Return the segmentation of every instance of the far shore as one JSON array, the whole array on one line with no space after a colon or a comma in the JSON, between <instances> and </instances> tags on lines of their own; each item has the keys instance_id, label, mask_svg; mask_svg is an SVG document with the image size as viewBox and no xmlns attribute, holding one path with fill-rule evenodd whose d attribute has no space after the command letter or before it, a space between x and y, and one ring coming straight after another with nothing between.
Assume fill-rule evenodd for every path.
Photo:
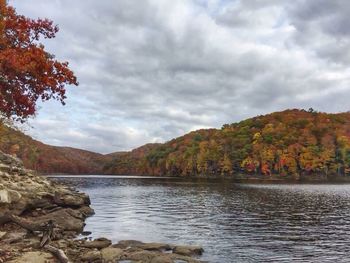
<instances>
[{"instance_id":1,"label":"far shore","mask_svg":"<svg viewBox=\"0 0 350 263\"><path fill-rule=\"evenodd\" d=\"M331 176L327 177L324 175L313 175L309 176L307 175L301 176L297 179L291 176L283 178L277 175L270 176L248 175L241 174L236 176L231 176L231 177L219 175L201 176L169 176L171 175L163 176L141 175L109 175L87 174L73 174L63 174L43 174L41 175L46 177L69 178L78 178L82 177L87 178L114 178L137 179L179 179L197 181L207 181L216 180L231 181L234 183L257 184L323 184L332 183L337 184L346 183L350 183L350 177L346 176Z\"/></svg>"}]
</instances>

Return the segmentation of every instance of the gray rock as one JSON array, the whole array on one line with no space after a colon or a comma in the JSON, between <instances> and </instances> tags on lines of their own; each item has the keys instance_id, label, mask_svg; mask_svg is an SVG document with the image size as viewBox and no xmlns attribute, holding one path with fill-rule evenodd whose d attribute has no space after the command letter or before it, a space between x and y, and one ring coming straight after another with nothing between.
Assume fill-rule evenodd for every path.
<instances>
[{"instance_id":1,"label":"gray rock","mask_svg":"<svg viewBox=\"0 0 350 263\"><path fill-rule=\"evenodd\" d=\"M173 263L173 261L169 255L159 255L155 257L151 260L151 262L149 263Z\"/></svg>"},{"instance_id":2,"label":"gray rock","mask_svg":"<svg viewBox=\"0 0 350 263\"><path fill-rule=\"evenodd\" d=\"M80 245L81 246L87 248L95 248L102 249L110 246L112 243L111 241L105 238L99 238L92 241L87 241Z\"/></svg>"},{"instance_id":3,"label":"gray rock","mask_svg":"<svg viewBox=\"0 0 350 263\"><path fill-rule=\"evenodd\" d=\"M81 260L84 261L91 262L101 259L101 255L100 251L96 250L91 250L93 251L88 251L83 254L82 253Z\"/></svg>"},{"instance_id":4,"label":"gray rock","mask_svg":"<svg viewBox=\"0 0 350 263\"><path fill-rule=\"evenodd\" d=\"M158 251L162 252L164 251L168 251L172 249L172 248L169 244L161 243L145 243L139 246L137 246L145 250Z\"/></svg>"},{"instance_id":5,"label":"gray rock","mask_svg":"<svg viewBox=\"0 0 350 263\"><path fill-rule=\"evenodd\" d=\"M78 209L79 211L80 212L81 212L84 217L88 217L93 215L95 214L94 210L90 207L86 205L87 206L84 206Z\"/></svg>"},{"instance_id":6,"label":"gray rock","mask_svg":"<svg viewBox=\"0 0 350 263\"><path fill-rule=\"evenodd\" d=\"M88 236L92 234L92 232L90 231L84 231L80 234L83 236Z\"/></svg>"},{"instance_id":7,"label":"gray rock","mask_svg":"<svg viewBox=\"0 0 350 263\"><path fill-rule=\"evenodd\" d=\"M85 224L84 221L83 217L78 217L78 213L80 212L69 209L62 209L51 213L41 216L35 218L35 221L40 224L42 224L48 222L49 220L53 220L56 226L62 230L69 231L73 231L78 233L82 232Z\"/></svg>"},{"instance_id":8,"label":"gray rock","mask_svg":"<svg viewBox=\"0 0 350 263\"><path fill-rule=\"evenodd\" d=\"M139 250L141 251L137 251L129 253L123 256L123 259L134 260L134 261L149 262L154 258L158 256L160 254L156 252L154 252L143 250Z\"/></svg>"},{"instance_id":9,"label":"gray rock","mask_svg":"<svg viewBox=\"0 0 350 263\"><path fill-rule=\"evenodd\" d=\"M107 247L101 250L102 259L106 262L116 262L116 260L120 259L123 254L124 253L122 249L118 248L111 247Z\"/></svg>"},{"instance_id":10,"label":"gray rock","mask_svg":"<svg viewBox=\"0 0 350 263\"><path fill-rule=\"evenodd\" d=\"M139 241L133 240L122 240L117 243L118 244L113 245L113 247L125 248L132 247L139 247L145 244L145 243Z\"/></svg>"},{"instance_id":11,"label":"gray rock","mask_svg":"<svg viewBox=\"0 0 350 263\"><path fill-rule=\"evenodd\" d=\"M196 246L175 246L173 250L174 253L187 256L197 256L202 255L204 251L202 247Z\"/></svg>"}]
</instances>

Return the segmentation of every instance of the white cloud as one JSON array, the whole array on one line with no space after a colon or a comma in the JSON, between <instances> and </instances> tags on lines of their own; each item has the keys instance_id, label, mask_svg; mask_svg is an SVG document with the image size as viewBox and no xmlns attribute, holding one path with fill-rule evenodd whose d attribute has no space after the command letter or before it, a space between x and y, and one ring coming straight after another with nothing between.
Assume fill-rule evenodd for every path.
<instances>
[{"instance_id":1,"label":"white cloud","mask_svg":"<svg viewBox=\"0 0 350 263\"><path fill-rule=\"evenodd\" d=\"M35 127L29 132L40 140L59 145L67 145L102 152L125 150L150 142L168 140L196 128L205 127L216 127L254 115L287 108L310 107L324 111L345 111L349 108L345 97L350 96L349 83L350 73L346 66L349 61L349 33L346 21L348 6L341 5L339 1L298 1L294 2L273 0L265 1L252 0L228 1L181 0L177 1L150 0L146 1L118 0L77 0L73 1L63 0L50 1L42 0L21 1L10 0L20 13L33 17L47 17L59 24L61 30L56 38L47 43L48 49L60 59L69 61L81 84L78 88L69 88L67 106L62 107L52 102L43 104L36 119L30 123ZM327 10L332 10L331 16Z\"/></svg>"}]
</instances>

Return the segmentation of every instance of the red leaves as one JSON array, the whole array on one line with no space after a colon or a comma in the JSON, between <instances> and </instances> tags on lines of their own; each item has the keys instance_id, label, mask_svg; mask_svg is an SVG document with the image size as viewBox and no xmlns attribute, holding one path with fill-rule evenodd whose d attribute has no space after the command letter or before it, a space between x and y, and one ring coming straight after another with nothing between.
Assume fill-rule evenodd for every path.
<instances>
[{"instance_id":1,"label":"red leaves","mask_svg":"<svg viewBox=\"0 0 350 263\"><path fill-rule=\"evenodd\" d=\"M68 67L68 62L60 62L54 59L54 55L46 52L43 45L39 43L41 37L49 39L54 37L58 31L58 27L53 25L53 22L46 19L33 20L16 14L15 9L11 7L6 7L1 10L3 15L0 20L0 28L1 32L0 45L0 110L5 116L14 118L23 122L27 117L35 114L37 100L40 99L44 101L52 99L58 100L63 104L66 97L65 92L66 85L78 85L77 80L74 74Z\"/></svg>"}]
</instances>

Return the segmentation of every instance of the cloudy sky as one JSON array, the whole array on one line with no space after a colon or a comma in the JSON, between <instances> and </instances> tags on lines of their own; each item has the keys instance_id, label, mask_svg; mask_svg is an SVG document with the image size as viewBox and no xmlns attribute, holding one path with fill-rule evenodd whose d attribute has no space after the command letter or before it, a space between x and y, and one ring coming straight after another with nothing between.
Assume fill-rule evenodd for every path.
<instances>
[{"instance_id":1,"label":"cloudy sky","mask_svg":"<svg viewBox=\"0 0 350 263\"><path fill-rule=\"evenodd\" d=\"M350 107L350 19L350 2L343 0L297 0L291 1L273 0L100 0L10 0L10 4L16 7L18 13L34 18L47 17L59 25L60 31L55 39L44 44L59 60L68 60L80 83L79 87L68 87L67 105L63 107L57 102L42 103L37 117L30 121L31 127L28 131L33 137L49 144L69 146L105 153L130 149L148 142L162 142L199 128L216 127L252 116L290 108L310 108L330 112L348 111Z\"/></svg>"}]
</instances>

